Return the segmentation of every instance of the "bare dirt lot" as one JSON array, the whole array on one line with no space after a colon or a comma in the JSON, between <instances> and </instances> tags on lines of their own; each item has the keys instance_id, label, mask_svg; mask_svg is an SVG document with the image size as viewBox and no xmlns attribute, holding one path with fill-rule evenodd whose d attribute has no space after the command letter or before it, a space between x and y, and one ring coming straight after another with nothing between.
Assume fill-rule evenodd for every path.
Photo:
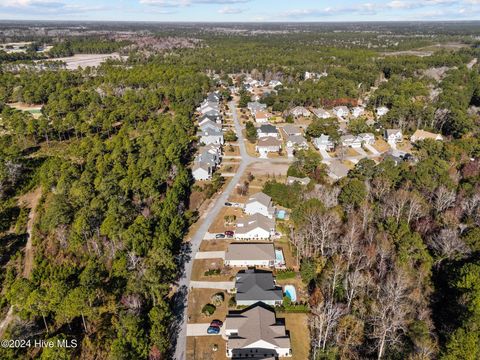
<instances>
[{"instance_id":1,"label":"bare dirt lot","mask_svg":"<svg viewBox=\"0 0 480 360\"><path fill-rule=\"evenodd\" d=\"M222 339L220 335L218 336L194 337L189 337L187 340L187 351L186 356L187 360L226 360L226 341ZM214 346L218 351L213 351Z\"/></svg>"},{"instance_id":2,"label":"bare dirt lot","mask_svg":"<svg viewBox=\"0 0 480 360\"><path fill-rule=\"evenodd\" d=\"M211 282L230 281L235 273L229 269L225 268L223 263L223 259L206 259L202 260L196 259L198 260L194 260L192 274L192 281L213 281ZM209 270L219 269L221 274L215 275L205 275L205 272Z\"/></svg>"},{"instance_id":3,"label":"bare dirt lot","mask_svg":"<svg viewBox=\"0 0 480 360\"><path fill-rule=\"evenodd\" d=\"M126 59L126 56L121 56L117 53L110 54L78 54L70 57L56 58L52 60L57 61L62 61L66 63L66 69L71 70L75 70L79 67L82 68L99 66L102 63L108 59Z\"/></svg>"}]
</instances>

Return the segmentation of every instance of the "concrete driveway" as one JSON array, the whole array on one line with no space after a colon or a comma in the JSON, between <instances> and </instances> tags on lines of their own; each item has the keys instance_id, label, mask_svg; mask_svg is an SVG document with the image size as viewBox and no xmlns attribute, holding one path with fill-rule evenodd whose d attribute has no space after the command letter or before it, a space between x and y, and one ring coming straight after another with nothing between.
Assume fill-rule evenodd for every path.
<instances>
[{"instance_id":1,"label":"concrete driveway","mask_svg":"<svg viewBox=\"0 0 480 360\"><path fill-rule=\"evenodd\" d=\"M195 259L218 259L216 258L224 259L225 257L225 251L208 251L206 252L197 252L195 256Z\"/></svg>"},{"instance_id":2,"label":"concrete driveway","mask_svg":"<svg viewBox=\"0 0 480 360\"><path fill-rule=\"evenodd\" d=\"M207 289L216 289L229 291L235 288L235 283L232 281L190 281L190 287L194 288Z\"/></svg>"},{"instance_id":3,"label":"concrete driveway","mask_svg":"<svg viewBox=\"0 0 480 360\"><path fill-rule=\"evenodd\" d=\"M381 153L378 150L371 145L369 144L364 144L365 147L371 152L375 155L379 155Z\"/></svg>"},{"instance_id":4,"label":"concrete driveway","mask_svg":"<svg viewBox=\"0 0 480 360\"><path fill-rule=\"evenodd\" d=\"M208 335L207 330L210 325L210 323L194 323L196 324L190 323L192 324L187 324L187 328L186 332L187 336L196 336L194 337L201 336L221 336L221 332L220 334L209 334Z\"/></svg>"},{"instance_id":5,"label":"concrete driveway","mask_svg":"<svg viewBox=\"0 0 480 360\"><path fill-rule=\"evenodd\" d=\"M320 149L319 151L323 159L323 160L327 160L331 159L331 157L326 150Z\"/></svg>"}]
</instances>

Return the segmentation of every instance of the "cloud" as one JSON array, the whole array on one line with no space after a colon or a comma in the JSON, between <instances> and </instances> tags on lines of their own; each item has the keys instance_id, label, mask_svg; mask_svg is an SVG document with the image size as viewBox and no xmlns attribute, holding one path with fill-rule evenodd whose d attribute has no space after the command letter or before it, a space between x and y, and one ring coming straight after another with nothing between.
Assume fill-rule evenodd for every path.
<instances>
[{"instance_id":1,"label":"cloud","mask_svg":"<svg viewBox=\"0 0 480 360\"><path fill-rule=\"evenodd\" d=\"M226 6L218 10L218 13L223 14L239 14L245 11L244 10L244 9L229 7L231 6Z\"/></svg>"},{"instance_id":2,"label":"cloud","mask_svg":"<svg viewBox=\"0 0 480 360\"><path fill-rule=\"evenodd\" d=\"M333 16L343 14L353 14L368 15L372 15L376 14L376 10L378 7L378 5L373 3L365 3L355 6L327 7L320 9L295 9L284 12L280 14L280 17L297 19L301 18L324 17Z\"/></svg>"},{"instance_id":3,"label":"cloud","mask_svg":"<svg viewBox=\"0 0 480 360\"><path fill-rule=\"evenodd\" d=\"M182 7L189 6L197 4L211 5L218 4L226 4L224 5L233 4L246 3L252 0L139 0L140 4L153 6L164 7Z\"/></svg>"},{"instance_id":4,"label":"cloud","mask_svg":"<svg viewBox=\"0 0 480 360\"><path fill-rule=\"evenodd\" d=\"M41 16L61 16L70 15L108 10L108 8L102 5L94 6L89 6L73 4L68 4L62 1L42 0L0 0L0 10L14 15L15 16L34 13L36 17Z\"/></svg>"}]
</instances>

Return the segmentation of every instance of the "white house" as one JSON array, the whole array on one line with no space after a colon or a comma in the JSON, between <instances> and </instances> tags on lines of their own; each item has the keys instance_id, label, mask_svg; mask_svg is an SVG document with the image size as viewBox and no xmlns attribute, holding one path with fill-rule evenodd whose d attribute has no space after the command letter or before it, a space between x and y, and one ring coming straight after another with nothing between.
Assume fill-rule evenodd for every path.
<instances>
[{"instance_id":1,"label":"white house","mask_svg":"<svg viewBox=\"0 0 480 360\"><path fill-rule=\"evenodd\" d=\"M208 130L201 131L197 134L199 137L200 142L206 145L213 144L224 144L224 141L223 132L219 130L207 129Z\"/></svg>"},{"instance_id":2,"label":"white house","mask_svg":"<svg viewBox=\"0 0 480 360\"><path fill-rule=\"evenodd\" d=\"M235 236L237 239L248 240L265 240L270 239L271 236L275 234L275 221L261 214L258 213L237 221L237 226L235 232Z\"/></svg>"},{"instance_id":3,"label":"white house","mask_svg":"<svg viewBox=\"0 0 480 360\"><path fill-rule=\"evenodd\" d=\"M193 166L192 170L192 174L195 180L199 181L203 181L211 179L213 170L212 171L212 167L206 164L196 162Z\"/></svg>"},{"instance_id":4,"label":"white house","mask_svg":"<svg viewBox=\"0 0 480 360\"><path fill-rule=\"evenodd\" d=\"M201 122L200 121L199 126L202 131L214 130L215 131L221 131L222 126L219 124L218 124L207 118Z\"/></svg>"},{"instance_id":5,"label":"white house","mask_svg":"<svg viewBox=\"0 0 480 360\"><path fill-rule=\"evenodd\" d=\"M262 111L257 111L255 114L255 121L258 123L268 123L269 117L270 119L270 115L268 112Z\"/></svg>"},{"instance_id":6,"label":"white house","mask_svg":"<svg viewBox=\"0 0 480 360\"><path fill-rule=\"evenodd\" d=\"M309 177L301 178L290 176L288 176L286 180L286 184L288 185L292 185L296 183L300 183L299 184L304 186L308 185L311 181L311 180Z\"/></svg>"},{"instance_id":7,"label":"white house","mask_svg":"<svg viewBox=\"0 0 480 360\"><path fill-rule=\"evenodd\" d=\"M260 103L257 101L253 102L249 102L247 105L248 110L253 114L254 114L258 111L264 111L267 109L267 105L262 103Z\"/></svg>"},{"instance_id":8,"label":"white house","mask_svg":"<svg viewBox=\"0 0 480 360\"><path fill-rule=\"evenodd\" d=\"M283 85L282 82L281 82L278 80L272 80L269 82L269 86L272 88L276 88L275 87Z\"/></svg>"},{"instance_id":9,"label":"white house","mask_svg":"<svg viewBox=\"0 0 480 360\"><path fill-rule=\"evenodd\" d=\"M357 106L352 109L352 116L355 118L357 118L364 114L365 110L363 107Z\"/></svg>"},{"instance_id":10,"label":"white house","mask_svg":"<svg viewBox=\"0 0 480 360\"><path fill-rule=\"evenodd\" d=\"M244 210L246 214L252 215L257 214L261 214L271 219L274 217L275 211L271 197L262 192L260 192L251 196L246 203Z\"/></svg>"},{"instance_id":11,"label":"white house","mask_svg":"<svg viewBox=\"0 0 480 360\"><path fill-rule=\"evenodd\" d=\"M336 116L341 119L344 120L350 115L350 111L349 111L348 107L344 106L338 106L333 108L333 111Z\"/></svg>"},{"instance_id":12,"label":"white house","mask_svg":"<svg viewBox=\"0 0 480 360\"><path fill-rule=\"evenodd\" d=\"M362 144L364 144L373 145L375 142L375 138L374 134L370 133L361 133L356 137L359 138Z\"/></svg>"},{"instance_id":13,"label":"white house","mask_svg":"<svg viewBox=\"0 0 480 360\"><path fill-rule=\"evenodd\" d=\"M278 130L274 125L268 124L263 124L265 125L261 125L257 130L258 139L259 138L270 137L279 138L279 134Z\"/></svg>"},{"instance_id":14,"label":"white house","mask_svg":"<svg viewBox=\"0 0 480 360\"><path fill-rule=\"evenodd\" d=\"M300 149L308 149L308 143L305 137L301 135L292 135L287 138L287 142L286 143L288 148L299 150Z\"/></svg>"},{"instance_id":15,"label":"white house","mask_svg":"<svg viewBox=\"0 0 480 360\"><path fill-rule=\"evenodd\" d=\"M284 323L276 319L274 310L259 304L257 304L240 311L231 311L227 314L224 326L227 339L226 350L226 355L229 358L244 359L258 359L271 360L280 357L292 357L291 342Z\"/></svg>"},{"instance_id":16,"label":"white house","mask_svg":"<svg viewBox=\"0 0 480 360\"><path fill-rule=\"evenodd\" d=\"M318 150L333 151L335 147L335 145L328 135L322 134L321 133L320 137L316 138L313 139L313 143L314 145Z\"/></svg>"},{"instance_id":17,"label":"white house","mask_svg":"<svg viewBox=\"0 0 480 360\"><path fill-rule=\"evenodd\" d=\"M359 148L362 146L362 142L360 138L349 134L350 135L345 135L340 137L340 141L342 145L342 146L355 148Z\"/></svg>"},{"instance_id":18,"label":"white house","mask_svg":"<svg viewBox=\"0 0 480 360\"><path fill-rule=\"evenodd\" d=\"M403 141L403 135L400 129L386 129L384 133L384 135L385 139L388 143L393 144L399 143Z\"/></svg>"},{"instance_id":19,"label":"white house","mask_svg":"<svg viewBox=\"0 0 480 360\"><path fill-rule=\"evenodd\" d=\"M276 138L272 137L263 137L259 139L258 140L255 150L259 153L261 157L267 157L268 153L273 152L279 152L281 149L281 141Z\"/></svg>"},{"instance_id":20,"label":"white house","mask_svg":"<svg viewBox=\"0 0 480 360\"><path fill-rule=\"evenodd\" d=\"M230 243L225 253L224 262L225 266L236 267L274 267L276 263L276 257L274 245L273 243Z\"/></svg>"},{"instance_id":21,"label":"white house","mask_svg":"<svg viewBox=\"0 0 480 360\"><path fill-rule=\"evenodd\" d=\"M389 112L389 109L387 107L383 106L376 108L376 113L377 117L381 117L385 115Z\"/></svg>"},{"instance_id":22,"label":"white house","mask_svg":"<svg viewBox=\"0 0 480 360\"><path fill-rule=\"evenodd\" d=\"M302 106L297 106L290 110L289 114L295 117L302 117L300 116L306 117L308 117L312 114L311 113L309 110Z\"/></svg>"},{"instance_id":23,"label":"white house","mask_svg":"<svg viewBox=\"0 0 480 360\"><path fill-rule=\"evenodd\" d=\"M412 135L410 139L412 143L413 143L417 141L421 141L426 139L430 139L436 141L443 141L443 139L442 135L434 133L429 132L424 130L416 130L414 134Z\"/></svg>"},{"instance_id":24,"label":"white house","mask_svg":"<svg viewBox=\"0 0 480 360\"><path fill-rule=\"evenodd\" d=\"M326 119L332 117L332 115L327 111L321 108L315 108L317 109L313 109L312 111L315 116L322 119Z\"/></svg>"}]
</instances>

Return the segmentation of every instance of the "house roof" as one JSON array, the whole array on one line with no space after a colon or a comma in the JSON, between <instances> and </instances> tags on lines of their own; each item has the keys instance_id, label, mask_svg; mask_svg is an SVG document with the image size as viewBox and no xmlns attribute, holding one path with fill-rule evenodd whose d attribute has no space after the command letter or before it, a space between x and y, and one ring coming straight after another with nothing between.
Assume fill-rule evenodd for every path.
<instances>
[{"instance_id":1,"label":"house roof","mask_svg":"<svg viewBox=\"0 0 480 360\"><path fill-rule=\"evenodd\" d=\"M273 133L278 134L278 130L274 125L268 124L264 124L259 127L257 131L259 133Z\"/></svg>"},{"instance_id":2,"label":"house roof","mask_svg":"<svg viewBox=\"0 0 480 360\"><path fill-rule=\"evenodd\" d=\"M417 140L430 139L436 140L438 139L442 139L442 136L439 134L434 133L419 129L415 131L415 132L412 136L412 138Z\"/></svg>"},{"instance_id":3,"label":"house roof","mask_svg":"<svg viewBox=\"0 0 480 360\"><path fill-rule=\"evenodd\" d=\"M283 130L287 136L294 135L301 135L302 133L301 129L299 127L289 124L288 124L283 127Z\"/></svg>"},{"instance_id":4,"label":"house roof","mask_svg":"<svg viewBox=\"0 0 480 360\"><path fill-rule=\"evenodd\" d=\"M255 114L255 118L268 118L269 116L269 114L267 112L263 111L257 111Z\"/></svg>"},{"instance_id":5,"label":"house roof","mask_svg":"<svg viewBox=\"0 0 480 360\"><path fill-rule=\"evenodd\" d=\"M225 260L257 260L274 261L276 260L275 251L273 243L231 243L228 247L225 256Z\"/></svg>"},{"instance_id":6,"label":"house roof","mask_svg":"<svg viewBox=\"0 0 480 360\"><path fill-rule=\"evenodd\" d=\"M236 280L235 284L236 290L236 299L242 301L242 300L247 301L251 300L258 301L276 300L281 301L283 298L283 290L275 285L273 274L269 272L254 270L240 271L236 276Z\"/></svg>"},{"instance_id":7,"label":"house roof","mask_svg":"<svg viewBox=\"0 0 480 360\"><path fill-rule=\"evenodd\" d=\"M290 176L288 176L286 182L288 184L292 184L296 182L297 182L303 185L307 185L309 184L311 180L309 177L301 178Z\"/></svg>"},{"instance_id":8,"label":"house roof","mask_svg":"<svg viewBox=\"0 0 480 360\"><path fill-rule=\"evenodd\" d=\"M192 168L192 172L194 172L201 169L202 170L206 171L208 173L210 168L209 165L203 162L195 162Z\"/></svg>"},{"instance_id":9,"label":"house roof","mask_svg":"<svg viewBox=\"0 0 480 360\"><path fill-rule=\"evenodd\" d=\"M258 142L257 146L260 147L266 147L281 146L281 141L274 137L268 136L267 137L263 137L259 139L258 138Z\"/></svg>"},{"instance_id":10,"label":"house roof","mask_svg":"<svg viewBox=\"0 0 480 360\"><path fill-rule=\"evenodd\" d=\"M290 142L294 144L301 145L308 144L308 143L305 137L301 135L292 135L288 137L287 142Z\"/></svg>"},{"instance_id":11,"label":"house roof","mask_svg":"<svg viewBox=\"0 0 480 360\"><path fill-rule=\"evenodd\" d=\"M223 136L223 134L221 130L217 128L217 129L216 129L209 128L201 130L198 134L198 136Z\"/></svg>"},{"instance_id":12,"label":"house roof","mask_svg":"<svg viewBox=\"0 0 480 360\"><path fill-rule=\"evenodd\" d=\"M402 133L400 129L386 129L385 132L387 137L390 137L392 135L397 136L395 135L399 134L401 135Z\"/></svg>"},{"instance_id":13,"label":"house roof","mask_svg":"<svg viewBox=\"0 0 480 360\"><path fill-rule=\"evenodd\" d=\"M267 217L261 214L257 213L256 214L249 216L246 218L237 221L236 234L244 234L248 233L257 228L261 228L262 230L270 232L275 226L274 220Z\"/></svg>"},{"instance_id":14,"label":"house roof","mask_svg":"<svg viewBox=\"0 0 480 360\"><path fill-rule=\"evenodd\" d=\"M250 197L247 202L247 204L255 202L258 202L266 206L269 206L271 203L271 197L266 194L262 192L258 192Z\"/></svg>"},{"instance_id":15,"label":"house roof","mask_svg":"<svg viewBox=\"0 0 480 360\"><path fill-rule=\"evenodd\" d=\"M318 117L321 117L326 116L330 117L332 115L329 112L321 108L316 108L311 111Z\"/></svg>"},{"instance_id":16,"label":"house roof","mask_svg":"<svg viewBox=\"0 0 480 360\"><path fill-rule=\"evenodd\" d=\"M330 165L329 166L329 172L339 178L341 178L347 176L348 174L349 169L343 164L338 161L334 160L336 161L331 161Z\"/></svg>"},{"instance_id":17,"label":"house roof","mask_svg":"<svg viewBox=\"0 0 480 360\"><path fill-rule=\"evenodd\" d=\"M221 125L209 119L205 119L200 123L200 127L202 130L209 129L209 128L221 130Z\"/></svg>"},{"instance_id":18,"label":"house roof","mask_svg":"<svg viewBox=\"0 0 480 360\"><path fill-rule=\"evenodd\" d=\"M244 348L259 341L264 341L280 348L291 348L291 343L284 325L279 323L276 318L273 310L262 304L256 304L240 312L230 312L226 318L225 329L237 329L237 335L230 336L228 340L228 349L239 349Z\"/></svg>"},{"instance_id":19,"label":"house roof","mask_svg":"<svg viewBox=\"0 0 480 360\"><path fill-rule=\"evenodd\" d=\"M317 144L324 144L328 145L333 143L329 135L321 134L320 137L314 139L314 142Z\"/></svg>"}]
</instances>

